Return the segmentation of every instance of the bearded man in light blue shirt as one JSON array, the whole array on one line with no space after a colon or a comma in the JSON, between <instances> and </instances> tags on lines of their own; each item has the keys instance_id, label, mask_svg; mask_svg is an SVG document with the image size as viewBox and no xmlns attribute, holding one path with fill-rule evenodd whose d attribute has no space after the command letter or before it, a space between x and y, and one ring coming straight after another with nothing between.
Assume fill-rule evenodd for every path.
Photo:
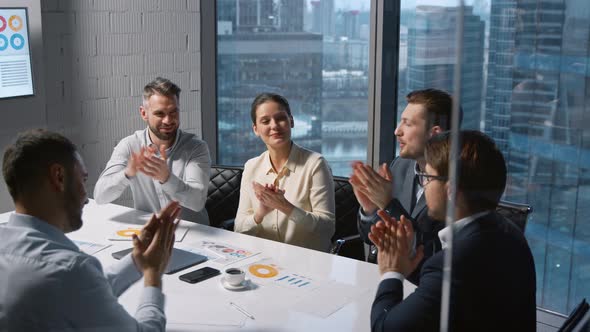
<instances>
[{"instance_id":1,"label":"bearded man in light blue shirt","mask_svg":"<svg viewBox=\"0 0 590 332\"><path fill-rule=\"evenodd\" d=\"M8 223L0 226L0 331L164 331L166 321L163 307L164 303L161 276L168 262L174 241L175 219L181 212L178 202L171 203L145 225L140 236L133 237L134 251L105 272L97 259L80 251L64 234L82 228L82 210L88 200L85 188L87 172L83 162L74 144L59 134L43 130L34 130L20 134L15 143L9 146L4 154L2 169L4 178L15 205L15 212L11 214ZM142 276L145 284L139 306L133 318L118 302L117 297Z\"/></svg>"},{"instance_id":2,"label":"bearded man in light blue shirt","mask_svg":"<svg viewBox=\"0 0 590 332\"><path fill-rule=\"evenodd\" d=\"M205 205L207 198L211 161L207 144L193 134L180 130L180 105L179 101L181 89L168 79L158 77L144 87L142 104L139 108L141 116L148 127L122 139L115 148L110 159L95 185L94 198L98 204L109 203L120 197L127 188L131 188L135 209L150 212L156 212L173 200L179 201L182 207L181 219L209 225L209 221Z\"/></svg>"}]
</instances>

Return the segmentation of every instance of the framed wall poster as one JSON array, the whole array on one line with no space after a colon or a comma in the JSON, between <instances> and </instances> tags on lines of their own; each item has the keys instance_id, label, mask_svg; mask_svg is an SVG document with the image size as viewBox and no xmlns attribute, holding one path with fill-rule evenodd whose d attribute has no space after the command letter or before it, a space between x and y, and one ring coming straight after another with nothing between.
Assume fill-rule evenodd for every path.
<instances>
[{"instance_id":1,"label":"framed wall poster","mask_svg":"<svg viewBox=\"0 0 590 332\"><path fill-rule=\"evenodd\" d=\"M34 95L32 73L27 8L16 8L0 7L0 98L5 98Z\"/></svg>"}]
</instances>

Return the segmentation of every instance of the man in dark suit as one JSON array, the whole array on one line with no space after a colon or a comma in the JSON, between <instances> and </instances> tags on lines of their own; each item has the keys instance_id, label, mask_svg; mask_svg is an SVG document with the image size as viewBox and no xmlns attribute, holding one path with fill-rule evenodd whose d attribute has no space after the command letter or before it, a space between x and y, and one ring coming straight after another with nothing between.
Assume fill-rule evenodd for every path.
<instances>
[{"instance_id":1,"label":"man in dark suit","mask_svg":"<svg viewBox=\"0 0 590 332\"><path fill-rule=\"evenodd\" d=\"M425 261L420 273L420 283L414 292L404 299L403 281L417 266L423 257L422 247L412 256L413 227L411 222L403 216L399 222L380 211L381 221L371 227L370 238L379 249L378 262L382 278L372 307L371 318L372 331L438 331L440 327L444 257L449 245L449 237L452 233L452 262L448 324L448 331L534 331L536 327L536 313L535 294L536 286L534 262L529 246L521 231L512 223L494 211L506 185L506 168L503 156L489 137L477 131L464 131L460 133L459 166L455 204L455 223L438 232L443 249ZM425 152L426 160L425 172L420 174L429 215L436 220L445 220L447 199L451 189L448 180L450 133L444 133L433 137L427 143Z\"/></svg>"},{"instance_id":2,"label":"man in dark suit","mask_svg":"<svg viewBox=\"0 0 590 332\"><path fill-rule=\"evenodd\" d=\"M359 232L366 243L372 244L368 236L370 229L379 219L377 215L377 209L383 209L393 216L405 215L412 221L416 230L416 243L425 245L425 254L428 258L441 248L436 233L440 229L439 225L428 217L422 186L418 181L416 173L423 171L426 163L424 157L424 149L426 141L434 135L449 129L452 106L452 97L444 91L433 89L412 91L406 97L408 104L403 112L395 133L399 147L399 157L392 162L388 170L386 163L382 164L378 172L374 171L371 166L358 162L353 163L353 173L350 179L355 195L361 206L358 216L358 226ZM418 279L418 274L409 277L410 281L417 283ZM371 246L371 252L375 253L374 246ZM368 260L374 262L374 253L373 258Z\"/></svg>"}]
</instances>

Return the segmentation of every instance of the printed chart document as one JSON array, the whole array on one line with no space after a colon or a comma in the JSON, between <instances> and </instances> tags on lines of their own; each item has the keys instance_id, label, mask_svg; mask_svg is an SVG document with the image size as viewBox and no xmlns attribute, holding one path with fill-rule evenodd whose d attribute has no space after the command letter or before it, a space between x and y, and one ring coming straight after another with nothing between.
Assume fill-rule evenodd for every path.
<instances>
[{"instance_id":1,"label":"printed chart document","mask_svg":"<svg viewBox=\"0 0 590 332\"><path fill-rule=\"evenodd\" d=\"M97 253L110 246L110 244L103 244L95 243L87 241L76 240L72 240L78 247L81 251L89 255L93 255Z\"/></svg>"},{"instance_id":2,"label":"printed chart document","mask_svg":"<svg viewBox=\"0 0 590 332\"><path fill-rule=\"evenodd\" d=\"M205 257L210 261L215 261L219 259L222 259L222 256L212 251L205 248L201 248L193 246L189 245L191 244L185 245L181 244L177 246L175 246L175 247L186 251L200 255Z\"/></svg>"},{"instance_id":3,"label":"printed chart document","mask_svg":"<svg viewBox=\"0 0 590 332\"><path fill-rule=\"evenodd\" d=\"M286 308L320 317L325 318L336 312L355 299L369 291L369 288L360 288L330 280L325 280L284 268L272 258L264 258L259 261L242 267L246 272L252 283L262 286L255 290L256 293L268 293L269 296L263 298L278 299L271 304L260 301L255 298L242 300L241 305L254 315L263 315L270 306L278 311L282 308Z\"/></svg>"},{"instance_id":4,"label":"printed chart document","mask_svg":"<svg viewBox=\"0 0 590 332\"><path fill-rule=\"evenodd\" d=\"M225 266L236 262L253 256L258 254L260 252L253 252L249 250L241 248L224 243L212 241L206 240L208 241L203 240L198 246L199 248L208 250L220 257L214 260L215 263Z\"/></svg>"},{"instance_id":5,"label":"printed chart document","mask_svg":"<svg viewBox=\"0 0 590 332\"><path fill-rule=\"evenodd\" d=\"M132 241L133 234L140 235L141 231L141 227L137 227L133 226L134 227L120 227L114 230L109 236L108 240L115 241ZM184 238L187 233L189 228L185 226L179 224L175 232L175 242L181 242Z\"/></svg>"}]
</instances>

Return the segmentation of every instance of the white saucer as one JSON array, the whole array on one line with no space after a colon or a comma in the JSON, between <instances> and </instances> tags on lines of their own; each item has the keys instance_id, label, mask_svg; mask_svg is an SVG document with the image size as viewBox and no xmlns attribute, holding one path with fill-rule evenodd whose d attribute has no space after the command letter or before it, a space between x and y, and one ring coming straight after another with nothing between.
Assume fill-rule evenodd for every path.
<instances>
[{"instance_id":1,"label":"white saucer","mask_svg":"<svg viewBox=\"0 0 590 332\"><path fill-rule=\"evenodd\" d=\"M247 289L250 285L250 281L249 279L245 279L240 285L235 286L230 284L226 281L225 277L222 276L222 278L220 280L223 287L229 290L230 290L234 291Z\"/></svg>"}]
</instances>

